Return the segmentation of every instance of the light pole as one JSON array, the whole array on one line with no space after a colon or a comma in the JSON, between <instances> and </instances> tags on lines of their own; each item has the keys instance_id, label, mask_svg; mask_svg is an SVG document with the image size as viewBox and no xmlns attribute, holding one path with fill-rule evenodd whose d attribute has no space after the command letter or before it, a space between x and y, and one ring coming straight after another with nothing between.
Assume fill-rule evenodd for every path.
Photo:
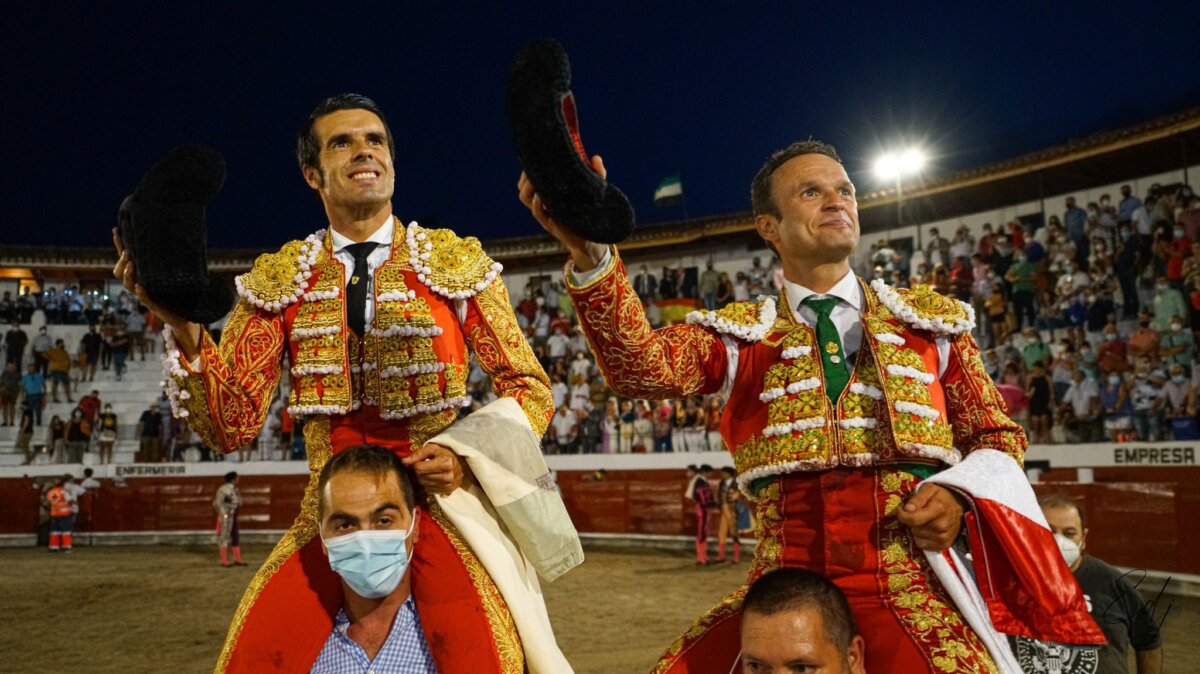
<instances>
[{"instance_id":1,"label":"light pole","mask_svg":"<svg viewBox=\"0 0 1200 674\"><path fill-rule=\"evenodd\" d=\"M904 176L917 174L924 168L926 161L925 153L920 149L915 147L911 147L899 152L889 152L882 155L876 160L874 168L878 179L895 182L896 190L897 216L897 227L903 227L903 197L902 184ZM918 225L917 232L917 250L923 250L920 228Z\"/></svg>"}]
</instances>

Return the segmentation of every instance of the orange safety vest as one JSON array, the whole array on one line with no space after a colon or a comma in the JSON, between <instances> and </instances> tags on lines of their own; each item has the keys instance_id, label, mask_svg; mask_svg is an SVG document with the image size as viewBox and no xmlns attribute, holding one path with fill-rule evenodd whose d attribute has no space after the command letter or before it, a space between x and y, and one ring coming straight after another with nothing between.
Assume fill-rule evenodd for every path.
<instances>
[{"instance_id":1,"label":"orange safety vest","mask_svg":"<svg viewBox=\"0 0 1200 674\"><path fill-rule=\"evenodd\" d=\"M65 490L61 487L55 487L47 492L46 497L50 507L50 517L66 517L72 515L72 510L70 500Z\"/></svg>"}]
</instances>

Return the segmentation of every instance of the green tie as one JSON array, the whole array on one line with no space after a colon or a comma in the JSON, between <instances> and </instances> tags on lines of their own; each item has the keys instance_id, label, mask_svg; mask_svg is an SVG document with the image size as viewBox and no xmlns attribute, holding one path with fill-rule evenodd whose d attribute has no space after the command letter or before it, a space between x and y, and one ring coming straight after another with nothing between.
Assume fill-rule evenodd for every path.
<instances>
[{"instance_id":1,"label":"green tie","mask_svg":"<svg viewBox=\"0 0 1200 674\"><path fill-rule=\"evenodd\" d=\"M830 317L832 310L841 301L834 296L821 299L811 296L801 302L814 310L818 318L816 328L817 348L821 354L827 395L836 408L837 401L849 380L849 372L847 367L846 358L836 327Z\"/></svg>"}]
</instances>

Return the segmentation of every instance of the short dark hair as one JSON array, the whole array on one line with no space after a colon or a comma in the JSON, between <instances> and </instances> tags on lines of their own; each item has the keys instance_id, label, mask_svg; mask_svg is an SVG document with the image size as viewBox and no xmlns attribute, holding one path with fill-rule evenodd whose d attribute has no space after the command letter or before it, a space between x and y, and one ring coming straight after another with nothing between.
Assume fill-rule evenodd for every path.
<instances>
[{"instance_id":1,"label":"short dark hair","mask_svg":"<svg viewBox=\"0 0 1200 674\"><path fill-rule=\"evenodd\" d=\"M847 651L858 632L848 601L840 589L821 574L808 570L796 568L779 568L764 574L752 584L744 597L741 610L743 614L752 613L769 616L788 611L801 611L813 607L819 611L826 636L841 653Z\"/></svg>"},{"instance_id":2,"label":"short dark hair","mask_svg":"<svg viewBox=\"0 0 1200 674\"><path fill-rule=\"evenodd\" d=\"M1039 506L1043 509L1065 507L1074 508L1079 515L1081 527L1086 528L1085 523L1085 518L1083 510L1075 499L1069 495L1063 492L1052 492L1041 496L1038 500Z\"/></svg>"},{"instance_id":3,"label":"short dark hair","mask_svg":"<svg viewBox=\"0 0 1200 674\"><path fill-rule=\"evenodd\" d=\"M231 471L226 473L223 480L227 483L233 482L234 480L238 478L238 473L235 471Z\"/></svg>"},{"instance_id":4,"label":"short dark hair","mask_svg":"<svg viewBox=\"0 0 1200 674\"><path fill-rule=\"evenodd\" d=\"M781 213L772 196L772 178L775 171L782 165L795 157L807 154L820 154L842 163L834 147L818 140L810 140L793 143L787 147L771 154L752 180L751 191L752 210L754 215L772 215L779 217Z\"/></svg>"},{"instance_id":5,"label":"short dark hair","mask_svg":"<svg viewBox=\"0 0 1200 674\"><path fill-rule=\"evenodd\" d=\"M324 515L324 492L326 484L334 475L344 472L356 472L372 474L382 478L391 473L395 474L402 490L406 506L411 514L415 506L415 494L406 468L397 454L377 445L364 444L351 447L333 456L322 469L318 481L319 503L318 507L319 519Z\"/></svg>"},{"instance_id":6,"label":"short dark hair","mask_svg":"<svg viewBox=\"0 0 1200 674\"><path fill-rule=\"evenodd\" d=\"M324 99L314 108L298 132L296 146L296 156L301 169L310 166L319 168L320 140L316 137L314 126L317 119L340 110L361 109L371 112L379 118L385 129L387 143L391 158L395 159L395 146L390 128L383 112L373 100L362 95L351 93L343 93Z\"/></svg>"}]
</instances>

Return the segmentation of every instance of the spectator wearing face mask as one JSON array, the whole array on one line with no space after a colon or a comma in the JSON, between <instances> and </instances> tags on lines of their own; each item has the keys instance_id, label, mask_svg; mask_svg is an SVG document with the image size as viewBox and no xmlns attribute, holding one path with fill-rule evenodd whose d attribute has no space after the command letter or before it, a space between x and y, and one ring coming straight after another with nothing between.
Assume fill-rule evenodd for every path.
<instances>
[{"instance_id":1,"label":"spectator wearing face mask","mask_svg":"<svg viewBox=\"0 0 1200 674\"><path fill-rule=\"evenodd\" d=\"M1127 672L1127 652L1131 645L1135 652L1137 674L1158 674L1162 673L1163 657L1160 633L1152 618L1152 612L1127 578L1127 574L1092 556L1085 554L1087 532L1082 511L1072 497L1059 493L1052 493L1039 498L1039 504L1067 564L1085 597L1089 610L1107 638L1107 644L1100 649L1098 671L1106 674Z\"/></svg>"},{"instance_id":2,"label":"spectator wearing face mask","mask_svg":"<svg viewBox=\"0 0 1200 674\"><path fill-rule=\"evenodd\" d=\"M436 672L434 661L422 627L420 609L413 599L410 563L420 534L417 521L421 515L405 467L385 449L363 446L348 449L330 460L320 477L319 515L321 544L330 566L342 581L342 604L333 620L333 627L313 666L312 672L366 671L373 663L379 671Z\"/></svg>"},{"instance_id":3,"label":"spectator wearing face mask","mask_svg":"<svg viewBox=\"0 0 1200 674\"><path fill-rule=\"evenodd\" d=\"M44 326L38 329L38 333L33 340L31 347L33 359L33 363L37 366L43 377L48 377L49 369L49 360L46 355L53 347L53 341L47 332L47 328Z\"/></svg>"},{"instance_id":4,"label":"spectator wearing face mask","mask_svg":"<svg viewBox=\"0 0 1200 674\"><path fill-rule=\"evenodd\" d=\"M1156 204L1157 199L1153 197L1147 197L1146 201L1140 205L1132 212L1131 219L1131 224L1143 246L1148 246L1151 244L1154 222L1152 212Z\"/></svg>"},{"instance_id":5,"label":"spectator wearing face mask","mask_svg":"<svg viewBox=\"0 0 1200 674\"><path fill-rule=\"evenodd\" d=\"M1172 319L1179 316L1185 322L1188 318L1187 307L1182 294L1179 290L1170 286L1166 277L1159 277L1156 286L1156 292L1153 302L1154 319L1152 327L1157 330L1164 331L1168 330Z\"/></svg>"},{"instance_id":6,"label":"spectator wearing face mask","mask_svg":"<svg viewBox=\"0 0 1200 674\"><path fill-rule=\"evenodd\" d=\"M1038 332L1033 328L1028 328L1024 331L1025 345L1022 350L1022 357L1026 371L1032 371L1035 365L1044 364L1051 355L1051 349L1045 343Z\"/></svg>"},{"instance_id":7,"label":"spectator wearing face mask","mask_svg":"<svg viewBox=\"0 0 1200 674\"><path fill-rule=\"evenodd\" d=\"M1170 378L1162 387L1162 391L1158 401L1158 411L1163 417L1170 430L1172 439L1177 440L1197 440L1196 407L1196 391L1183 365L1175 364L1170 367L1169 374Z\"/></svg>"},{"instance_id":8,"label":"spectator wearing face mask","mask_svg":"<svg viewBox=\"0 0 1200 674\"><path fill-rule=\"evenodd\" d=\"M950 245L950 255L953 260L963 259L971 257L975 250L975 239L970 235L969 230L966 226L961 226L956 230L955 237Z\"/></svg>"},{"instance_id":9,"label":"spectator wearing face mask","mask_svg":"<svg viewBox=\"0 0 1200 674\"><path fill-rule=\"evenodd\" d=\"M1186 329L1182 318L1176 316L1171 319L1169 329L1161 336L1160 351L1164 366L1178 365L1188 367L1195 361L1195 339L1191 330Z\"/></svg>"},{"instance_id":10,"label":"spectator wearing face mask","mask_svg":"<svg viewBox=\"0 0 1200 674\"><path fill-rule=\"evenodd\" d=\"M1091 344L1085 341L1077 349L1078 356L1077 360L1078 366L1086 372L1088 376L1099 381L1101 377L1100 373L1098 352Z\"/></svg>"},{"instance_id":11,"label":"spectator wearing face mask","mask_svg":"<svg viewBox=\"0 0 1200 674\"><path fill-rule=\"evenodd\" d=\"M1068 442L1096 442L1103 439L1102 422L1102 411L1100 397L1100 387L1097 381L1086 374L1084 370L1076 368L1072 373L1072 381L1062 396L1059 411L1059 420L1066 429Z\"/></svg>"},{"instance_id":12,"label":"spectator wearing face mask","mask_svg":"<svg viewBox=\"0 0 1200 674\"><path fill-rule=\"evenodd\" d=\"M1165 254L1165 275L1170 286L1178 290L1183 288L1185 262L1192 256L1192 247L1196 240L1187 237L1184 228L1177 223L1173 229L1171 238L1162 244Z\"/></svg>"},{"instance_id":13,"label":"spectator wearing face mask","mask_svg":"<svg viewBox=\"0 0 1200 674\"><path fill-rule=\"evenodd\" d=\"M1106 375L1112 373L1123 374L1128 368L1127 354L1128 350L1127 343L1120 336L1115 325L1109 324L1104 330L1102 340L1098 347L1098 362L1101 373Z\"/></svg>"},{"instance_id":14,"label":"spectator wearing face mask","mask_svg":"<svg viewBox=\"0 0 1200 674\"><path fill-rule=\"evenodd\" d=\"M1028 260L1025 251L1019 250L1014 253L1013 262L1005 277L1010 284L1012 295L1012 303L1017 322L1016 329L1020 329L1026 325L1035 326L1036 316L1035 312L1036 270L1034 263Z\"/></svg>"},{"instance_id":15,"label":"spectator wearing face mask","mask_svg":"<svg viewBox=\"0 0 1200 674\"><path fill-rule=\"evenodd\" d=\"M1113 372L1106 375L1105 382L1100 392L1101 405L1104 413L1103 422L1104 428L1110 441L1118 442L1127 438L1133 426L1132 415L1132 403L1130 395L1132 380L1126 380L1119 372Z\"/></svg>"},{"instance_id":16,"label":"spectator wearing face mask","mask_svg":"<svg viewBox=\"0 0 1200 674\"><path fill-rule=\"evenodd\" d=\"M71 419L67 426L66 435L67 463L75 464L82 463L84 454L90 442L92 431L92 427L88 420L84 418L84 412L77 408L72 412Z\"/></svg>"},{"instance_id":17,"label":"spectator wearing face mask","mask_svg":"<svg viewBox=\"0 0 1200 674\"><path fill-rule=\"evenodd\" d=\"M1159 397L1164 378L1154 373L1148 359L1140 359L1135 366L1130 392L1133 423L1139 441L1157 441L1162 439Z\"/></svg>"},{"instance_id":18,"label":"spectator wearing face mask","mask_svg":"<svg viewBox=\"0 0 1200 674\"><path fill-rule=\"evenodd\" d=\"M1128 354L1131 359L1145 358L1155 363L1159 356L1159 349L1161 338L1159 330L1152 326L1152 317L1144 311L1139 317L1139 327L1130 337L1128 341Z\"/></svg>"},{"instance_id":19,"label":"spectator wearing face mask","mask_svg":"<svg viewBox=\"0 0 1200 674\"><path fill-rule=\"evenodd\" d=\"M992 345L995 346L1004 341L1008 333L1007 317L1008 309L1008 302L1004 292L1004 288L1001 283L997 282L992 284L991 292L985 301L985 306L992 331Z\"/></svg>"}]
</instances>

